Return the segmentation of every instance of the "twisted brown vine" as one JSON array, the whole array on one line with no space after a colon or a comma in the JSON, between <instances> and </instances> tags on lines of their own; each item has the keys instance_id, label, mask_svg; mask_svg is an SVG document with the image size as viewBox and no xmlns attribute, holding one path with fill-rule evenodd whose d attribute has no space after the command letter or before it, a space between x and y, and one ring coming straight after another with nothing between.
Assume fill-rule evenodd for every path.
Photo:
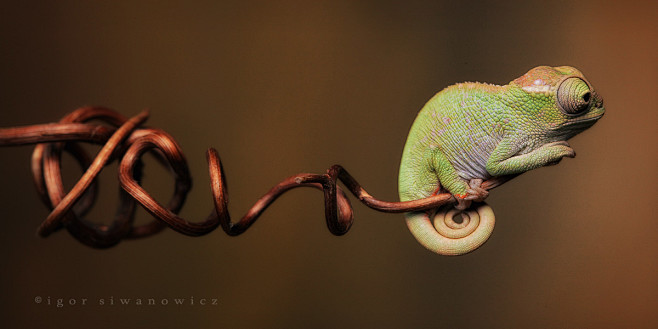
<instances>
[{"instance_id":1,"label":"twisted brown vine","mask_svg":"<svg viewBox=\"0 0 658 329\"><path fill-rule=\"evenodd\" d=\"M111 247L125 238L138 238L153 235L168 226L180 233L192 236L199 236L209 233L219 226L229 235L234 236L245 232L258 218L267 207L286 191L299 187L312 187L324 191L326 224L333 235L343 235L349 230L353 221L352 207L344 192L336 184L338 180L365 205L378 211L396 213L434 209L455 199L448 193L442 193L423 199L405 202L387 202L376 199L366 192L346 170L337 164L329 168L326 174L301 173L287 178L276 185L257 201L239 221L232 223L228 209L228 196L221 162L217 151L212 148L206 151L215 210L203 221L191 222L178 216L191 186L191 179L186 160L179 146L171 136L162 130L142 126L149 114L145 111L129 119L114 111L98 107L83 107L72 112L56 123L0 129L0 146L37 144L32 156L32 174L38 194L51 212L38 228L38 234L44 237L64 227L77 239L88 246L99 248ZM96 178L103 167L115 160L119 161L120 198L117 213L110 225L95 224L84 219L84 215L93 206L96 194ZM140 185L143 165L140 158L147 152L154 154L160 163L171 168L175 177L175 186L173 195L166 206L159 203ZM63 186L60 163L63 150L67 152L77 160L85 172L67 194ZM137 202L156 219L147 224L135 226L133 221ZM88 142L104 145L93 160L85 152L78 142ZM500 185L506 178L485 181L480 187L487 189ZM89 123L98 120L102 123Z\"/></svg>"}]
</instances>

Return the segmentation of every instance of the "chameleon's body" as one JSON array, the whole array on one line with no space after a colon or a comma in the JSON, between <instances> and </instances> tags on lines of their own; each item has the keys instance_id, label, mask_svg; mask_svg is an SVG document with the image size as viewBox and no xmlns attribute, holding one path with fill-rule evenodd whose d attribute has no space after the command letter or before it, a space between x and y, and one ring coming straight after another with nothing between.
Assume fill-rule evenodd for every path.
<instances>
[{"instance_id":1,"label":"chameleon's body","mask_svg":"<svg viewBox=\"0 0 658 329\"><path fill-rule=\"evenodd\" d=\"M454 195L462 208L467 207L471 200L481 201L489 194L478 185L483 180L501 178L559 162L564 157L574 157L575 153L565 141L593 125L604 114L603 101L593 90L581 72L571 67L550 67L542 66L531 70L523 76L504 86L476 83L464 83L451 86L436 94L419 113L410 131L402 157L399 176L399 194L402 201L421 199L437 193L446 191ZM451 238L437 237L430 220L432 212L407 213L407 223L412 233L428 248L440 254L463 254L476 248L489 237L472 237L483 241L458 240Z\"/></svg>"}]
</instances>

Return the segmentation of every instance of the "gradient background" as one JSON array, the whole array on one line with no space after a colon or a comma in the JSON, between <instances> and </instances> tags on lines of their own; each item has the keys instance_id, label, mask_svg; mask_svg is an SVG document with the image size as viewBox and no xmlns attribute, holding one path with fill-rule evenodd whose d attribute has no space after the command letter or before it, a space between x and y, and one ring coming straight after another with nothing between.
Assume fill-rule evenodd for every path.
<instances>
[{"instance_id":1,"label":"gradient background","mask_svg":"<svg viewBox=\"0 0 658 329\"><path fill-rule=\"evenodd\" d=\"M135 326L161 328L425 328L658 328L658 265L656 89L658 28L655 2L577 2L519 1L502 5L469 1L454 3L407 1L399 3L376 1L276 2L210 1L191 4L151 1L95 2L6 2L0 12L0 127L52 122L81 105L105 105L130 116L147 107L151 109L149 124L173 134L186 152L196 184L181 215L191 220L204 219L212 207L204 151L214 145L222 156L230 185L232 215L241 216L255 200L279 180L298 172L322 172L335 162L343 165L377 198L396 201L397 169L405 137L418 110L434 93L455 82L476 80L504 84L538 65L571 65L581 69L604 98L608 113L595 127L570 141L579 156L552 167L530 172L494 191L488 201L497 214L497 226L487 245L463 257L441 257L424 250L407 231L401 215L381 214L355 203L355 226L345 237L333 237L325 228L321 192L299 189L284 196L244 235L232 239L219 230L201 238L190 238L169 230L144 240L124 242L108 251L86 248L63 231L43 240L34 231L48 213L35 194L29 172L30 147L0 148L0 217L4 225L0 233L0 322L7 328L114 328ZM218 298L220 306L97 306L98 298ZM115 164L101 174L101 200L92 213L96 221L107 221L117 201ZM146 188L164 201L172 190L172 181L163 168L147 166ZM88 298L91 305L59 308L33 302L35 297ZM67 180L72 183L79 171L67 157ZM140 209L140 222L149 219Z\"/></svg>"}]
</instances>

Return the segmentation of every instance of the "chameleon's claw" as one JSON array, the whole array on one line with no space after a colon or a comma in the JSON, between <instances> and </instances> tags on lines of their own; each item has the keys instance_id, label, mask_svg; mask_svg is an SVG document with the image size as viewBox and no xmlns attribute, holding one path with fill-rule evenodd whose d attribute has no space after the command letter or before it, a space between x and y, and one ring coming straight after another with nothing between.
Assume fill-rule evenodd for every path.
<instances>
[{"instance_id":1,"label":"chameleon's claw","mask_svg":"<svg viewBox=\"0 0 658 329\"><path fill-rule=\"evenodd\" d=\"M483 180L481 179L471 179L469 183L469 189L467 189L467 196L463 199L468 200L472 200L478 202L482 202L487 198L489 194L488 190L481 187Z\"/></svg>"}]
</instances>

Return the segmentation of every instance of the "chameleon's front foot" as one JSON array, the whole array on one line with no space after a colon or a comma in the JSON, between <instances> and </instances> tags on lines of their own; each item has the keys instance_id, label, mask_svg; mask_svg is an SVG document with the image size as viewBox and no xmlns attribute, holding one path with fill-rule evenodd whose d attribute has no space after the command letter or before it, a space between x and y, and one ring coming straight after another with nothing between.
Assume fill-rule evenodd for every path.
<instances>
[{"instance_id":1,"label":"chameleon's front foot","mask_svg":"<svg viewBox=\"0 0 658 329\"><path fill-rule=\"evenodd\" d=\"M576 154L575 153L575 152L566 141L558 141L556 142L550 143L546 146L551 146L551 147L559 149L559 150L563 156L556 159L552 161L547 162L546 165L547 166L557 165L564 157L574 158Z\"/></svg>"},{"instance_id":2,"label":"chameleon's front foot","mask_svg":"<svg viewBox=\"0 0 658 329\"><path fill-rule=\"evenodd\" d=\"M405 215L407 224L411 232L418 241L429 250L442 255L460 255L473 251L482 245L492 233L495 223L495 217L492 208L485 203L481 203L467 210L463 211L452 208L441 209L435 214L424 212L413 212Z\"/></svg>"}]
</instances>

